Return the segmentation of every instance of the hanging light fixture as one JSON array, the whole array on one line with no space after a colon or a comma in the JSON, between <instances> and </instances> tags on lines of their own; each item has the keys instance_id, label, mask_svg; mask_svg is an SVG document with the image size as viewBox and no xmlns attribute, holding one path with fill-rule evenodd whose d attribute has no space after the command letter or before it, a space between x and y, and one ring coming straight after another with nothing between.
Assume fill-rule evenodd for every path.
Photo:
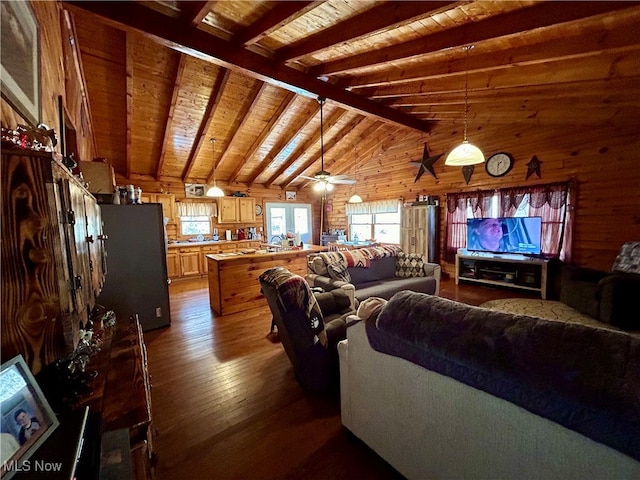
<instances>
[{"instance_id":1,"label":"hanging light fixture","mask_svg":"<svg viewBox=\"0 0 640 480\"><path fill-rule=\"evenodd\" d=\"M354 185L354 194L349 198L348 203L362 203L363 201L361 197L356 193L355 184ZM354 178L357 184L357 151L354 147Z\"/></svg>"},{"instance_id":2,"label":"hanging light fixture","mask_svg":"<svg viewBox=\"0 0 640 480\"><path fill-rule=\"evenodd\" d=\"M224 197L225 195L224 191L216 185L215 168L215 139L211 137L210 142L212 145L213 167L213 186L208 189L206 193L206 197Z\"/></svg>"},{"instance_id":3,"label":"hanging light fixture","mask_svg":"<svg viewBox=\"0 0 640 480\"><path fill-rule=\"evenodd\" d=\"M445 165L450 166L463 166L483 163L485 158L481 150L467 141L467 135L468 99L468 62L469 50L474 47L471 45L466 47L465 46L466 54L465 90L464 130L464 137L463 142L451 151L446 158Z\"/></svg>"}]
</instances>

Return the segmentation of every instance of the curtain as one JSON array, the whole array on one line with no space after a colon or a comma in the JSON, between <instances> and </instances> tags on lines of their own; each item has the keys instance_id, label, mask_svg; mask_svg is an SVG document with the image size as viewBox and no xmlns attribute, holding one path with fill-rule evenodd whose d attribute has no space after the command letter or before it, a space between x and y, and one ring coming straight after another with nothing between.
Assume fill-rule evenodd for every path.
<instances>
[{"instance_id":1,"label":"curtain","mask_svg":"<svg viewBox=\"0 0 640 480\"><path fill-rule=\"evenodd\" d=\"M559 257L564 262L570 261L571 257L574 215L574 208L572 203L576 197L577 182L572 181L545 185L504 188L499 190L453 193L447 194L447 203L444 258L448 262L453 264L458 248L466 247L466 223L468 208L474 218L489 217L492 199L498 196L500 216L509 217L514 215L523 202L528 202L529 216L540 216L542 221L542 241L541 250L543 254Z\"/></svg>"},{"instance_id":2,"label":"curtain","mask_svg":"<svg viewBox=\"0 0 640 480\"><path fill-rule=\"evenodd\" d=\"M384 200L351 204L347 202L345 209L346 215L359 214L393 213L398 212L399 206L399 200L395 199L396 200Z\"/></svg>"},{"instance_id":3,"label":"curtain","mask_svg":"<svg viewBox=\"0 0 640 480\"><path fill-rule=\"evenodd\" d=\"M178 217L195 216L217 217L217 204L214 202L176 202L177 208Z\"/></svg>"}]
</instances>

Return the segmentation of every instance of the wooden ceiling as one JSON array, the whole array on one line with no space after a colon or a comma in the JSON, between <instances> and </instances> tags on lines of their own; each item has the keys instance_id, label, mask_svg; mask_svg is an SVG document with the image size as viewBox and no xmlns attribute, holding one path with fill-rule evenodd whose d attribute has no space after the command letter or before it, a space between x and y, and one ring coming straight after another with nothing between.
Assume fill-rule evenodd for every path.
<instances>
[{"instance_id":1,"label":"wooden ceiling","mask_svg":"<svg viewBox=\"0 0 640 480\"><path fill-rule=\"evenodd\" d=\"M398 2L328 0L324 1L261 1L63 2L72 13L86 82L96 151L126 177L149 176L163 182L212 183L215 170L216 181L229 185L299 188L309 183L298 175L310 176L320 169L321 157L319 96L327 98L323 113L324 168L334 174L352 174L355 164L392 150L395 138L411 139L420 151L425 140L446 152L462 141L465 81L468 85L470 141L480 128L497 132L512 124L543 122L547 125L583 127L600 122L622 122L638 118L640 2L473 1L469 2L424 1ZM616 109L602 108L614 102ZM208 139L216 138L214 150Z\"/></svg>"}]
</instances>

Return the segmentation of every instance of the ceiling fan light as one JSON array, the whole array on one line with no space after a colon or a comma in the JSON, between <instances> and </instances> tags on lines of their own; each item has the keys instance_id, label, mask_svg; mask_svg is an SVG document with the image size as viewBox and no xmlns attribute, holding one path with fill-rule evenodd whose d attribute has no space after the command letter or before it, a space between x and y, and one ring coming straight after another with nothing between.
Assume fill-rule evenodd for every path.
<instances>
[{"instance_id":1,"label":"ceiling fan light","mask_svg":"<svg viewBox=\"0 0 640 480\"><path fill-rule=\"evenodd\" d=\"M225 195L224 191L216 185L215 184L207 190L206 195L208 197L224 197Z\"/></svg>"},{"instance_id":2,"label":"ceiling fan light","mask_svg":"<svg viewBox=\"0 0 640 480\"><path fill-rule=\"evenodd\" d=\"M485 162L485 158L481 150L477 147L471 144L466 139L461 144L454 148L448 155L445 161L445 165L450 166L464 166L477 164Z\"/></svg>"},{"instance_id":3,"label":"ceiling fan light","mask_svg":"<svg viewBox=\"0 0 640 480\"><path fill-rule=\"evenodd\" d=\"M362 203L363 201L361 197L357 194L353 194L348 201L348 203Z\"/></svg>"}]
</instances>

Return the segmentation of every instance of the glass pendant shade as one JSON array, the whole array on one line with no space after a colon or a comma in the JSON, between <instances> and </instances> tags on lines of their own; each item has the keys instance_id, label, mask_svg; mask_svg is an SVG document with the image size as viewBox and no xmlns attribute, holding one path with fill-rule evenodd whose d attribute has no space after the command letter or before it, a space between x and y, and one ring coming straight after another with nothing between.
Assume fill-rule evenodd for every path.
<instances>
[{"instance_id":1,"label":"glass pendant shade","mask_svg":"<svg viewBox=\"0 0 640 480\"><path fill-rule=\"evenodd\" d=\"M206 195L208 197L224 197L225 195L224 191L221 188L217 187L215 184L207 190Z\"/></svg>"},{"instance_id":2,"label":"glass pendant shade","mask_svg":"<svg viewBox=\"0 0 640 480\"><path fill-rule=\"evenodd\" d=\"M216 185L215 170L215 139L211 137L210 142L212 145L213 169L213 186L208 189L206 193L206 197L224 197L225 195L224 191Z\"/></svg>"},{"instance_id":3,"label":"glass pendant shade","mask_svg":"<svg viewBox=\"0 0 640 480\"><path fill-rule=\"evenodd\" d=\"M348 201L348 203L362 203L363 201L361 197L357 194L353 194Z\"/></svg>"},{"instance_id":4,"label":"glass pendant shade","mask_svg":"<svg viewBox=\"0 0 640 480\"><path fill-rule=\"evenodd\" d=\"M466 139L461 144L454 148L448 155L445 161L445 165L450 166L464 166L477 164L485 162L485 158L481 150L477 147L471 144Z\"/></svg>"},{"instance_id":5,"label":"glass pendant shade","mask_svg":"<svg viewBox=\"0 0 640 480\"><path fill-rule=\"evenodd\" d=\"M333 191L334 187L331 183L325 181L321 181L314 184L313 189L318 192L329 191L327 192Z\"/></svg>"},{"instance_id":6,"label":"glass pendant shade","mask_svg":"<svg viewBox=\"0 0 640 480\"><path fill-rule=\"evenodd\" d=\"M445 166L465 166L483 163L485 158L481 150L477 147L467 141L468 113L469 109L468 96L468 58L469 50L474 47L472 45L465 47L467 68L465 73L464 120L464 138L463 142L452 150L445 159Z\"/></svg>"}]
</instances>

